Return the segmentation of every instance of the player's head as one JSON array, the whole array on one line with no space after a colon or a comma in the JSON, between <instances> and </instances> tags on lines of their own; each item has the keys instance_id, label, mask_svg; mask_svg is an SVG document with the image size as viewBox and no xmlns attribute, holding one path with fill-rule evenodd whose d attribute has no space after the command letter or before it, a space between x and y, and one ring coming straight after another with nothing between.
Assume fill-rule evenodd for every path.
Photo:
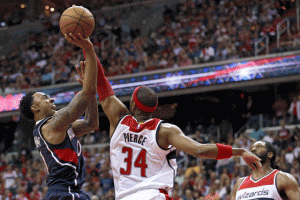
<instances>
[{"instance_id":1,"label":"player's head","mask_svg":"<svg viewBox=\"0 0 300 200\"><path fill-rule=\"evenodd\" d=\"M34 120L35 115L38 114L42 117L48 117L52 116L55 112L55 107L57 107L53 104L54 100L53 98L49 98L49 96L41 92L29 92L21 99L20 104L20 111L22 116L30 120Z\"/></svg>"},{"instance_id":2,"label":"player's head","mask_svg":"<svg viewBox=\"0 0 300 200\"><path fill-rule=\"evenodd\" d=\"M140 86L135 89L130 101L130 111L132 115L134 115L136 110L137 110L143 113L144 114L148 115L154 112L157 106L158 102L158 97L155 91L148 87L144 86Z\"/></svg>"},{"instance_id":3,"label":"player's head","mask_svg":"<svg viewBox=\"0 0 300 200\"><path fill-rule=\"evenodd\" d=\"M260 158L261 160L262 165L267 164L265 163L270 163L271 168L277 168L275 162L277 154L276 148L270 143L265 141L256 141L251 147L251 152Z\"/></svg>"}]
</instances>

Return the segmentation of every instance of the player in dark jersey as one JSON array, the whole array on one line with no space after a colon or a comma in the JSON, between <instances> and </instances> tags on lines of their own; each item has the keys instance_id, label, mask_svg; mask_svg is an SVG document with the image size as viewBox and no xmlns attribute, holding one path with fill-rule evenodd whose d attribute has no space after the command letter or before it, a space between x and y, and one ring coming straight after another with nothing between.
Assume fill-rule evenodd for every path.
<instances>
[{"instance_id":1,"label":"player in dark jersey","mask_svg":"<svg viewBox=\"0 0 300 200\"><path fill-rule=\"evenodd\" d=\"M251 152L256 155L261 159L262 167L262 173L254 169L251 176L241 178L237 181L231 194L231 200L263 199L278 200L284 199L285 200L300 200L300 189L299 185L296 180L291 174L277 170L275 162L277 153L275 147L271 143L263 141L256 141L251 147Z\"/></svg>"},{"instance_id":2,"label":"player in dark jersey","mask_svg":"<svg viewBox=\"0 0 300 200\"><path fill-rule=\"evenodd\" d=\"M125 115L129 115L131 118L135 118L138 128L140 124L146 124L152 117L152 115L156 108L158 103L158 97L155 91L150 88L145 86L137 87L132 96L130 102L130 110L115 96L109 81L104 75L104 71L98 59L97 61L98 66L97 89L100 103L110 122L110 130L109 134L111 139L118 126L120 121ZM160 149L167 150L171 146L172 146L193 156L209 159L227 159L233 156L241 156L247 164L253 168L261 169L260 159L249 151L239 148L233 148L229 145L217 144L201 144L186 136L178 126L167 123L161 123L156 134L156 141ZM119 162L127 162L129 166L133 165L129 160L131 159L131 155ZM172 172L170 177L166 177L166 179L172 179ZM161 190L164 194L168 195L166 191ZM133 198L129 200L141 199L139 198ZM112 168L117 168L117 166L112 166ZM157 189L155 188L147 187L150 189ZM111 148L110 151L116 150ZM136 165L139 166L140 162Z\"/></svg>"},{"instance_id":3,"label":"player in dark jersey","mask_svg":"<svg viewBox=\"0 0 300 200\"><path fill-rule=\"evenodd\" d=\"M81 76L82 90L78 92L68 106L57 111L55 111L54 99L43 93L39 92L29 92L23 97L20 103L20 111L23 117L36 121L33 133L35 143L43 160L48 170L47 181L48 190L44 199L54 200L71 199L91 199L85 192L81 191L81 187L85 180L85 169L83 157L81 151L81 146L78 137L98 128L99 124L98 119L98 107L96 97L97 64L93 45L89 39L84 39L81 35L77 36L71 35L64 35L68 42L78 46L87 51L86 62L81 62L81 68L85 67L85 74ZM79 121L78 119L85 113L85 119ZM80 72L78 67L76 66L77 71Z\"/></svg>"}]
</instances>

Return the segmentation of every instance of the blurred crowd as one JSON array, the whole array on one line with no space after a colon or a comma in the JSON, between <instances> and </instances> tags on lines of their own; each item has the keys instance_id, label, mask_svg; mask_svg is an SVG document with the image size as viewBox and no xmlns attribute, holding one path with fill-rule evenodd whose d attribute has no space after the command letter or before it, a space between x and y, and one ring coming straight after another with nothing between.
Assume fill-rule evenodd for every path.
<instances>
[{"instance_id":1,"label":"blurred crowd","mask_svg":"<svg viewBox=\"0 0 300 200\"><path fill-rule=\"evenodd\" d=\"M258 140L263 140L271 143L277 148L277 158L276 160L277 168L285 172L291 173L300 184L300 102L298 96L294 95L291 101L283 103L284 100L276 99L273 106L277 106L280 111L280 115L274 109L274 119L272 119L262 127L258 127L260 122L254 120L255 114L253 107L255 104L251 96L248 96L245 106L243 117L248 117L247 129L241 132L234 132L230 123L219 122L212 117L208 125L197 123L190 123L183 129L184 133L200 143L222 143L249 150L252 143ZM224 160L202 159L188 155L181 151L177 151L177 159L178 167L177 174L174 180L174 187L171 194L174 200L203 200L207 199L224 200L228 200L232 189L236 181L241 177L250 175L252 170L240 157L234 157ZM46 169L39 154L34 154L27 144L23 143L17 154L14 154L7 163L4 158L5 154L1 154L0 161L0 200L41 200L47 191L46 180ZM109 155L109 138L107 130L99 130L99 129L79 138L83 146L83 155L85 159L85 166L87 174L85 183L82 189L88 193L93 200L114 200L114 187ZM260 134L252 134L256 131ZM254 132L250 132L252 127Z\"/></svg>"},{"instance_id":2,"label":"blurred crowd","mask_svg":"<svg viewBox=\"0 0 300 200\"><path fill-rule=\"evenodd\" d=\"M175 184L171 196L176 200L194 200L213 199L228 200L231 191L238 178L251 174L251 170L242 159L238 157L234 157L224 160L218 160L202 159L189 156L181 151L177 151L178 170L174 182ZM0 164L0 200L41 200L47 191L46 182L46 169L39 155L33 156L31 149L24 143L18 154L10 158L7 163L4 159L4 154L1 155ZM87 174L85 183L82 189L88 193L93 200L114 200L114 187L109 156L109 147L104 139L107 145L88 147L83 145L83 153L86 165L85 166ZM294 123L292 128L287 129L284 121L280 121L281 127L276 131L269 130L265 132L261 139L270 142L278 149L278 153L276 162L279 169L292 174L300 184L300 130ZM213 143L220 142L216 135L216 127L212 126L205 128L197 126L188 128L184 132L195 140L202 143ZM225 143L237 147L243 148L249 150L251 145L256 139L252 138L250 134L244 132L239 135L228 134L228 138ZM96 132L81 139L84 144L102 143L97 138L102 138L102 133Z\"/></svg>"},{"instance_id":3,"label":"blurred crowd","mask_svg":"<svg viewBox=\"0 0 300 200\"><path fill-rule=\"evenodd\" d=\"M175 8L165 7L164 16L164 24L147 36L142 36L141 31L137 26L129 27L124 27L120 18L108 19L101 14L96 16L97 28L91 37L98 55L104 67L107 76L135 73L152 70L171 68L181 68L195 64L254 56L254 43L257 38L267 35L274 39L276 32L276 26L282 19L280 11L275 1L225 1L186 1L182 0ZM22 46L0 60L0 93L12 93L16 90L77 81L78 76L74 67L83 59L81 50L66 43L59 30L58 24L60 13L56 12L49 17L41 15L40 20L44 20L47 30L40 34L32 33ZM275 145L278 150L277 162L278 168L293 175L300 184L300 130L296 125L300 123L300 101L296 94L290 102L286 98L276 98L272 108L275 112L271 117L259 118L258 113L252 112L253 104L252 98L248 97L245 111L242 117L247 119L246 127L254 129L258 134L253 134L243 131L235 135L229 122L223 121L219 123L212 117L209 126L197 125L188 125L184 130L185 134L202 143L215 143L220 142L249 150L252 143L256 140L262 139ZM235 157L225 160L208 160L191 157L182 152L177 151L178 169L172 196L174 200L228 199L233 186L239 177L248 175L252 172L243 160ZM6 162L4 158L5 154L0 154L0 200L41 200L47 191L46 182L46 169L40 157L33 156L30 148L24 144L20 149L18 153ZM85 147L83 153L85 158L87 175L83 190L87 192L93 200L114 200L114 188L109 156L109 146L89 148ZM79 139L83 145L98 144L105 144L109 142L108 132L104 130L97 130ZM108 44L102 49L101 40L112 35L116 38L116 46ZM268 127L277 127L277 129L262 130L259 122ZM111 1L116 3L121 1Z\"/></svg>"},{"instance_id":4,"label":"blurred crowd","mask_svg":"<svg viewBox=\"0 0 300 200\"><path fill-rule=\"evenodd\" d=\"M131 28L123 23L122 14L112 18L107 18L101 13L94 14L97 25L91 39L95 46L96 52L101 61L107 76L136 73L145 71L170 68L180 68L196 64L254 56L254 41L267 34L273 42L276 35L276 25L283 20L281 8L276 1L228 1L224 0L218 1L191 1L183 0L173 8L166 6L163 13L164 23L146 36L141 35L141 28L135 23ZM78 64L83 58L81 50L67 43L59 30L60 11L56 11L48 17L42 12L38 19L43 20L47 30L39 34L31 33L28 40L8 55L4 56L0 59L0 93L12 93L17 90L75 81L78 77L74 66ZM291 16L292 25L295 21ZM291 25L295 32L296 26ZM103 40L107 41L101 45ZM111 38L109 41L104 38Z\"/></svg>"}]
</instances>

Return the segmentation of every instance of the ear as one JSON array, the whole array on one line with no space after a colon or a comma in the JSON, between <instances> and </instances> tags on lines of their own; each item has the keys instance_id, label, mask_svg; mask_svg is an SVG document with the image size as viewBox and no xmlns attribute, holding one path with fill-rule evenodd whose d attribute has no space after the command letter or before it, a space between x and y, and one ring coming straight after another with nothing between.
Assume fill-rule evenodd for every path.
<instances>
[{"instance_id":1,"label":"ear","mask_svg":"<svg viewBox=\"0 0 300 200\"><path fill-rule=\"evenodd\" d=\"M137 108L135 102L133 100L131 106L130 104L131 108L131 110L134 114L135 113Z\"/></svg>"},{"instance_id":2,"label":"ear","mask_svg":"<svg viewBox=\"0 0 300 200\"><path fill-rule=\"evenodd\" d=\"M40 108L38 106L34 105L32 105L31 108L32 112L35 113L39 112L40 110Z\"/></svg>"},{"instance_id":3,"label":"ear","mask_svg":"<svg viewBox=\"0 0 300 200\"><path fill-rule=\"evenodd\" d=\"M267 157L271 159L274 155L273 152L268 152L268 153Z\"/></svg>"}]
</instances>

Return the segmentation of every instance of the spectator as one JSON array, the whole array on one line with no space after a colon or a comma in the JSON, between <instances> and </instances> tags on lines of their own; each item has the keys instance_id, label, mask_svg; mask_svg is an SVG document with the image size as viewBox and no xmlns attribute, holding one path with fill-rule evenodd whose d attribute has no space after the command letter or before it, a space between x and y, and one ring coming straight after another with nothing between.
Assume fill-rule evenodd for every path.
<instances>
[{"instance_id":1,"label":"spectator","mask_svg":"<svg viewBox=\"0 0 300 200\"><path fill-rule=\"evenodd\" d=\"M3 157L5 155L1 153L0 154L0 173L6 169L6 165L7 166L5 161ZM1 177L0 179L1 181Z\"/></svg>"},{"instance_id":2,"label":"spectator","mask_svg":"<svg viewBox=\"0 0 300 200\"><path fill-rule=\"evenodd\" d=\"M282 149L280 152L280 155L277 162L275 163L278 163L279 169L285 172L286 172L290 173L291 165L291 164L286 161L285 156L287 150L286 149Z\"/></svg>"},{"instance_id":3,"label":"spectator","mask_svg":"<svg viewBox=\"0 0 300 200\"><path fill-rule=\"evenodd\" d=\"M173 200L183 200L179 195L177 190L173 190L172 193L171 197L172 197Z\"/></svg>"},{"instance_id":4,"label":"spectator","mask_svg":"<svg viewBox=\"0 0 300 200\"><path fill-rule=\"evenodd\" d=\"M31 150L25 142L23 142L21 148L19 152L19 154L23 163L30 159L32 159L32 155Z\"/></svg>"},{"instance_id":5,"label":"spectator","mask_svg":"<svg viewBox=\"0 0 300 200\"><path fill-rule=\"evenodd\" d=\"M112 190L114 186L112 177L111 176L107 170L106 170L102 172L100 182L104 194L108 193L111 188Z\"/></svg>"},{"instance_id":6,"label":"spectator","mask_svg":"<svg viewBox=\"0 0 300 200\"><path fill-rule=\"evenodd\" d=\"M174 183L180 186L182 183L183 185L183 183L185 179L185 177L189 176L189 174L186 176L182 167L179 167L175 178L174 181Z\"/></svg>"},{"instance_id":7,"label":"spectator","mask_svg":"<svg viewBox=\"0 0 300 200\"><path fill-rule=\"evenodd\" d=\"M299 123L300 119L300 101L298 100L298 96L294 96L292 99L292 101L289 108L288 113L290 114L291 118L291 122L292 124L296 124Z\"/></svg>"},{"instance_id":8,"label":"spectator","mask_svg":"<svg viewBox=\"0 0 300 200\"><path fill-rule=\"evenodd\" d=\"M206 43L202 49L201 51L200 58L200 62L209 62L213 61L215 55L215 51L213 47L207 43Z\"/></svg>"},{"instance_id":9,"label":"spectator","mask_svg":"<svg viewBox=\"0 0 300 200\"><path fill-rule=\"evenodd\" d=\"M194 160L190 162L191 167L190 165L185 171L184 177L187 178L191 177L194 174L199 174L204 173L204 169L205 169L203 165L203 162L201 161L197 163L197 162L198 161Z\"/></svg>"},{"instance_id":10,"label":"spectator","mask_svg":"<svg viewBox=\"0 0 300 200\"><path fill-rule=\"evenodd\" d=\"M217 125L216 126L215 118L212 117L210 123L210 124L207 129L207 133L211 141L212 139L213 143L218 143L219 141L219 136L218 129L219 129Z\"/></svg>"},{"instance_id":11,"label":"spectator","mask_svg":"<svg viewBox=\"0 0 300 200\"><path fill-rule=\"evenodd\" d=\"M16 200L29 200L29 199L26 192L26 188L27 187L23 186L21 187L20 187L17 189Z\"/></svg>"},{"instance_id":12,"label":"spectator","mask_svg":"<svg viewBox=\"0 0 300 200\"><path fill-rule=\"evenodd\" d=\"M13 191L15 191L16 187L17 187L16 183L16 179L18 178L16 171L14 170L12 165L8 165L7 168L3 174L3 177L5 185L5 189Z\"/></svg>"},{"instance_id":13,"label":"spectator","mask_svg":"<svg viewBox=\"0 0 300 200\"><path fill-rule=\"evenodd\" d=\"M165 24L170 23L173 21L174 21L174 15L173 11L169 6L165 5L164 8L163 14L164 22Z\"/></svg>"},{"instance_id":14,"label":"spectator","mask_svg":"<svg viewBox=\"0 0 300 200\"><path fill-rule=\"evenodd\" d=\"M267 132L267 133L263 138L262 140L266 141L272 144L274 143L274 134L276 134L272 131L270 130L268 131Z\"/></svg>"},{"instance_id":15,"label":"spectator","mask_svg":"<svg viewBox=\"0 0 300 200\"><path fill-rule=\"evenodd\" d=\"M185 192L185 194L182 199L185 200L195 200L195 199L191 190L189 189L188 188Z\"/></svg>"},{"instance_id":16,"label":"spectator","mask_svg":"<svg viewBox=\"0 0 300 200\"><path fill-rule=\"evenodd\" d=\"M273 121L273 125L279 125L279 121L285 119L286 119L288 107L288 104L286 100L282 98L278 97L276 97L276 99L272 107L274 111Z\"/></svg>"},{"instance_id":17,"label":"spectator","mask_svg":"<svg viewBox=\"0 0 300 200\"><path fill-rule=\"evenodd\" d=\"M280 123L281 128L280 129L278 132L278 137L279 135L281 145L280 145L282 149L286 149L288 146L290 142L291 136L291 134L289 130L285 127L286 125L285 120L281 120Z\"/></svg>"},{"instance_id":18,"label":"spectator","mask_svg":"<svg viewBox=\"0 0 300 200\"><path fill-rule=\"evenodd\" d=\"M10 190L6 189L3 195L1 195L1 200L12 200L13 198L12 199L13 195L11 191L10 193Z\"/></svg>"},{"instance_id":19,"label":"spectator","mask_svg":"<svg viewBox=\"0 0 300 200\"><path fill-rule=\"evenodd\" d=\"M299 159L300 149L300 140L297 140L296 143L296 145L293 151L293 153L296 159Z\"/></svg>"},{"instance_id":20,"label":"spectator","mask_svg":"<svg viewBox=\"0 0 300 200\"><path fill-rule=\"evenodd\" d=\"M218 186L215 182L210 188L208 196L207 194L204 199L207 200L220 200L220 198L217 188L218 190Z\"/></svg>"},{"instance_id":21,"label":"spectator","mask_svg":"<svg viewBox=\"0 0 300 200\"><path fill-rule=\"evenodd\" d=\"M281 18L280 14L277 13L275 18L272 23L272 24L274 28L275 29L276 29L278 24L282 21L283 21L282 16Z\"/></svg>"},{"instance_id":22,"label":"spectator","mask_svg":"<svg viewBox=\"0 0 300 200\"><path fill-rule=\"evenodd\" d=\"M84 143L85 145L94 144L95 143L95 139L94 135L90 134L92 133L87 133L89 134L85 135L84 139Z\"/></svg>"},{"instance_id":23,"label":"spectator","mask_svg":"<svg viewBox=\"0 0 300 200\"><path fill-rule=\"evenodd\" d=\"M293 161L295 158L294 152L293 151L293 147L292 146L288 146L286 150L287 150L286 154L285 155L285 159L288 163L292 165Z\"/></svg>"}]
</instances>

